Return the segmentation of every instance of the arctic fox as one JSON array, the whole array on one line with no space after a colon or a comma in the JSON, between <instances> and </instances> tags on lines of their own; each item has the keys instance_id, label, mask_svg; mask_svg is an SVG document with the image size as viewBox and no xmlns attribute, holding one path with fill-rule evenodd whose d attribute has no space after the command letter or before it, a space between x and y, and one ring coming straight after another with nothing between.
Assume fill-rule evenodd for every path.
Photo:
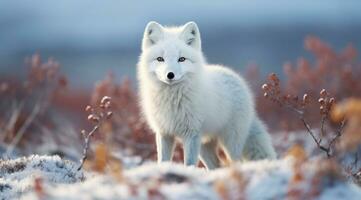
<instances>
[{"instance_id":1,"label":"arctic fox","mask_svg":"<svg viewBox=\"0 0 361 200\"><path fill-rule=\"evenodd\" d=\"M140 102L142 110L149 125L156 135L156 139L158 162L171 160L175 142L175 138L180 138L184 147L184 164L189 165L196 165L199 157L209 170L219 167L220 163L217 153L217 148L221 147L231 161L237 161L243 159L253 160L264 159L274 159L276 155L269 135L264 124L256 115L253 96L245 80L228 68L218 65L211 65L207 64L201 49L201 40L198 26L193 22L189 22L180 27L164 27L156 22L147 23L142 42L142 51L138 65L137 74L139 82Z\"/></svg>"}]
</instances>

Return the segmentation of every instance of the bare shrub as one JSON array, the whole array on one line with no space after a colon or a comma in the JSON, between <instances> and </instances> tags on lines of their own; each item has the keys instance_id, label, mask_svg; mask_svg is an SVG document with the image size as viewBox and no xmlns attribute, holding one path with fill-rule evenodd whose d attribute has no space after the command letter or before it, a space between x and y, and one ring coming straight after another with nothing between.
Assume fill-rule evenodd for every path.
<instances>
[{"instance_id":1,"label":"bare shrub","mask_svg":"<svg viewBox=\"0 0 361 200\"><path fill-rule=\"evenodd\" d=\"M331 48L328 44L313 36L310 36L305 39L304 45L306 50L311 53L314 59L309 59L301 56L296 63L286 62L283 67L285 76L281 77L283 84L279 86L284 93L292 96L296 96L300 94L306 94L311 98L316 99L319 95L319 91L326 89L328 93L333 95L334 99L339 101L345 98L352 97L361 97L361 87L359 79L361 76L361 64L357 58L357 50L351 45L347 45L342 51L337 52ZM266 120L272 130L293 130L302 128L303 124L296 120L290 120L296 115L281 107L274 108L272 102L264 98L257 98L257 108L262 118ZM256 92L256 96L263 96L263 91L258 90L263 83L262 78L256 66L252 65L246 70L246 76ZM317 101L310 102L308 111L304 114L311 125L316 125L320 122L319 105Z\"/></svg>"},{"instance_id":2,"label":"bare shrub","mask_svg":"<svg viewBox=\"0 0 361 200\"><path fill-rule=\"evenodd\" d=\"M311 102L316 102L315 100L310 98L308 94L304 94L302 98L300 98L297 96L289 94L284 94L280 87L280 81L278 77L274 73L269 76L268 82L263 85L262 88L264 92L264 97L277 104L281 107L285 107L296 114L302 123L308 134L312 137L318 148L322 151L326 153L327 157L331 157L334 152L334 143L342 134L343 129L345 122L343 118L334 134L331 134L327 128L330 127L330 111L335 101L335 99L324 89L320 90L318 101L319 106L318 111L321 118L320 126L319 131L315 132L311 127L306 117L305 118L305 113L311 104Z\"/></svg>"},{"instance_id":3,"label":"bare shrub","mask_svg":"<svg viewBox=\"0 0 361 200\"><path fill-rule=\"evenodd\" d=\"M112 114L110 110L111 104L111 98L107 96L103 96L101 100L99 106L94 108L88 105L85 110L90 113L87 118L89 121L93 123L93 128L89 131L82 130L81 132L84 139L83 155L80 161L80 165L78 168L79 171L83 166L83 165L86 160L88 155L88 151L91 139L91 138L94 134L94 133L100 129L101 125L111 118ZM102 163L101 166L105 166L105 162L104 162L99 161L95 163ZM106 157L105 152L101 158L106 159Z\"/></svg>"},{"instance_id":4,"label":"bare shrub","mask_svg":"<svg viewBox=\"0 0 361 200\"><path fill-rule=\"evenodd\" d=\"M289 94L285 94L281 88L281 84L279 78L275 74L271 74L268 79L268 82L263 85L264 97L272 102L277 104L281 107L285 107L290 112L296 114L303 125L306 131L312 138L319 150L325 153L330 160L324 160L320 161L320 166L326 166L325 171L332 173L324 175L330 178L332 174L339 174L336 176L341 177L339 172L343 170L358 183L360 182L360 175L359 154L361 147L361 139L360 135L361 131L361 104L359 99L349 99L335 105L335 98L327 91L323 88L319 93L317 100L304 93L303 98ZM318 104L317 112L320 119L320 124L318 129L312 128L305 114L307 112L315 113L314 107ZM303 179L298 164L295 168L295 182ZM294 188L289 192L291 196L301 197L298 190ZM315 176L312 182L317 185L321 180ZM302 157L299 152L296 157ZM343 163L340 167L337 163ZM315 196L319 193L315 190ZM323 163L329 163L326 165ZM339 171L337 173L332 172Z\"/></svg>"},{"instance_id":5,"label":"bare shrub","mask_svg":"<svg viewBox=\"0 0 361 200\"><path fill-rule=\"evenodd\" d=\"M49 58L47 62L42 62L39 54L36 54L26 60L28 69L26 81L22 82L15 79L5 80L0 81L0 96L1 100L0 105L1 112L0 117L0 142L8 144L6 155L11 154L16 146L22 143L27 136L29 129L34 129L36 122L41 121L41 123L51 123L47 117L44 117L47 113L49 105L53 96L67 86L67 78L59 72L59 63L50 58ZM35 139L40 137L34 137L30 139Z\"/></svg>"}]
</instances>

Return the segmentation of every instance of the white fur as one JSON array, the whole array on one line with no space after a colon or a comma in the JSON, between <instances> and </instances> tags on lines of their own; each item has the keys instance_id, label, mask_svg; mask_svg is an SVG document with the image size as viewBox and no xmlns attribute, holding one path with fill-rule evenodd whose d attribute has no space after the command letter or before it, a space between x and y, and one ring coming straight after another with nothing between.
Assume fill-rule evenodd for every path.
<instances>
[{"instance_id":1,"label":"white fur","mask_svg":"<svg viewBox=\"0 0 361 200\"><path fill-rule=\"evenodd\" d=\"M155 22L150 22L145 29L140 60L138 64L138 75L140 90L141 107L149 125L156 134L156 139L159 162L171 160L175 138L179 138L183 141L185 157L184 161L186 165L196 165L199 156L209 170L220 166L216 151L217 147L222 147L229 158L233 161L244 159L274 159L276 155L266 128L256 115L253 96L247 84L241 77L231 70L223 66L206 64L201 48L200 31L194 22L190 22L180 27L164 27ZM173 81L167 78L169 71L175 74ZM185 62L177 62L180 57L186 57ZM156 57L163 57L165 62L159 62Z\"/></svg>"}]
</instances>

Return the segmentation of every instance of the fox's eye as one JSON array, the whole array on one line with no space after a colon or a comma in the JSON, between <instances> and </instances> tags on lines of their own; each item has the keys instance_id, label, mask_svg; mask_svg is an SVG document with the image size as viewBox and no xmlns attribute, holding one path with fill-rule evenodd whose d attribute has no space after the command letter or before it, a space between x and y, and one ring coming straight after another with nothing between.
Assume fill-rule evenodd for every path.
<instances>
[{"instance_id":1,"label":"fox's eye","mask_svg":"<svg viewBox=\"0 0 361 200\"><path fill-rule=\"evenodd\" d=\"M187 59L184 57L180 57L178 60L178 62L183 62Z\"/></svg>"},{"instance_id":2,"label":"fox's eye","mask_svg":"<svg viewBox=\"0 0 361 200\"><path fill-rule=\"evenodd\" d=\"M162 57L157 57L157 61L160 62L164 62L164 58Z\"/></svg>"}]
</instances>

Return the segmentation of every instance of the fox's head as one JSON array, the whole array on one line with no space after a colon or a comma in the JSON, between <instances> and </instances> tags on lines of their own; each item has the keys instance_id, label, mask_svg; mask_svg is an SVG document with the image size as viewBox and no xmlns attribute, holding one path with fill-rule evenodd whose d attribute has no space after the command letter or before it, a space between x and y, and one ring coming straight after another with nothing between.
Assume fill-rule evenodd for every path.
<instances>
[{"instance_id":1,"label":"fox's head","mask_svg":"<svg viewBox=\"0 0 361 200\"><path fill-rule=\"evenodd\" d=\"M142 44L142 52L141 59L142 65L147 69L141 69L147 71L153 79L170 85L181 82L190 77L199 71L204 61L201 49L201 43L200 32L195 22L189 22L180 27L164 27L156 22L152 21L147 24L144 34Z\"/></svg>"}]
</instances>

